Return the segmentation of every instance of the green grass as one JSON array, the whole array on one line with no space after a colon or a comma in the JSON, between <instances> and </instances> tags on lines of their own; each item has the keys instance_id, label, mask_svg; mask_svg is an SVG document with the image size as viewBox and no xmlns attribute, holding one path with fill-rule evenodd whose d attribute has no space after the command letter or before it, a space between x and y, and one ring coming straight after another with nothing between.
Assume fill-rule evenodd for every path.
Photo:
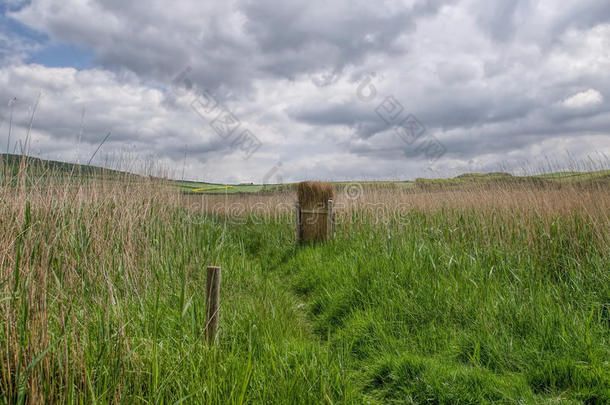
<instances>
[{"instance_id":1,"label":"green grass","mask_svg":"<svg viewBox=\"0 0 610 405\"><path fill-rule=\"evenodd\" d=\"M247 184L239 185L219 184L196 182L187 182L184 181L175 183L183 193L192 194L226 194L249 193L256 193L263 190L263 185L254 185Z\"/></svg>"},{"instance_id":2,"label":"green grass","mask_svg":"<svg viewBox=\"0 0 610 405\"><path fill-rule=\"evenodd\" d=\"M271 243L259 242L264 234L242 237L262 261L276 258L274 269L306 304L307 317L319 338L328 340L323 349L342 354L341 362L349 368L360 393L383 402L477 403L498 401L539 403L561 400L602 404L610 401L610 321L608 309L610 294L610 258L592 243L591 224L579 216L556 220L550 228L538 222L532 243L515 226L508 234L492 233L481 225L480 214L446 213L411 213L402 225L392 223L387 230L363 224L329 244L303 247L295 254L284 254ZM497 232L511 223L499 222Z\"/></svg>"},{"instance_id":3,"label":"green grass","mask_svg":"<svg viewBox=\"0 0 610 405\"><path fill-rule=\"evenodd\" d=\"M330 243L293 247L291 218L271 222L253 216L241 225L226 224L223 218L205 217L150 201L139 218L126 218L124 213L143 204L136 199L128 207L112 204L93 204L94 210L65 211L56 206L51 214L43 207L26 204L14 250L15 262L2 285L3 314L13 312L15 321L0 317L0 345L30 354L13 370L16 387L9 387L5 371L0 386L0 403L25 401L33 395L27 383L34 373L43 398L65 402L212 403L526 403L608 403L610 399L610 279L610 259L593 234L594 224L577 214L555 219L550 225L534 216L527 231L511 216L496 218L492 226L485 226L482 213L457 211L411 212L400 222L378 227L365 218L339 227L338 238ZM204 343L204 266L212 264L223 266L220 344L212 347ZM40 302L46 305L48 341L38 346ZM48 293L39 298L31 290L44 280ZM58 222L48 227L49 214ZM5 332L13 329L16 337L12 339Z\"/></svg>"},{"instance_id":4,"label":"green grass","mask_svg":"<svg viewBox=\"0 0 610 405\"><path fill-rule=\"evenodd\" d=\"M15 246L15 267L9 274L22 276L3 280L0 304L10 307L18 321L0 317L0 346L5 348L17 343L14 353L32 353L25 361L15 365L12 376L16 384L10 386L5 372L0 385L0 403L33 400L27 384L33 370L41 373L36 375L41 397L69 402L106 402L117 401L159 403L247 403L253 401L267 403L310 403L323 401L325 397L350 399L356 395L349 383L337 355L320 348L320 341L308 325L295 295L283 288L277 274L268 272L260 262L248 260L245 246L218 221L192 217L176 210L168 216L165 207L152 204L139 227L114 229L123 209L115 206L97 207L105 234L96 236L85 211L77 219L69 212L54 212L58 227L48 227L39 220L46 214L28 204L22 234ZM203 339L205 316L205 264L223 265L221 340L218 347L207 345ZM37 345L40 330L36 320L40 298L48 309L48 341L42 348ZM30 297L31 287L45 280L49 293L44 297ZM45 264L45 275L21 271L42 260ZM136 252L126 248L126 237L132 238ZM267 229L280 238L280 226L272 226ZM16 336L16 342L5 332L12 329ZM94 240L104 240L96 252ZM22 255L28 243L29 257Z\"/></svg>"},{"instance_id":5,"label":"green grass","mask_svg":"<svg viewBox=\"0 0 610 405\"><path fill-rule=\"evenodd\" d=\"M423 190L443 188L458 188L466 186L490 186L495 187L499 185L508 186L514 185L519 186L525 185L542 186L560 186L563 184L602 184L606 185L610 184L610 170L600 170L598 171L583 172L571 171L554 172L527 176L516 176L506 173L499 172L483 173L467 173L459 175L453 178L417 178L414 183L414 187Z\"/></svg>"},{"instance_id":6,"label":"green grass","mask_svg":"<svg viewBox=\"0 0 610 405\"><path fill-rule=\"evenodd\" d=\"M63 192L52 194L34 187L0 189L0 340L0 404L49 402L70 403L372 403L610 403L610 237L607 213L574 211L558 215L535 211L452 208L412 210L382 225L365 213L351 212L340 217L335 241L294 247L292 218L251 216L232 223L229 219L188 211L179 204L176 188L153 182L142 184L139 179L132 183L104 182L79 186L78 198ZM219 346L205 344L205 265L223 266ZM564 198L579 198L566 191Z\"/></svg>"}]
</instances>

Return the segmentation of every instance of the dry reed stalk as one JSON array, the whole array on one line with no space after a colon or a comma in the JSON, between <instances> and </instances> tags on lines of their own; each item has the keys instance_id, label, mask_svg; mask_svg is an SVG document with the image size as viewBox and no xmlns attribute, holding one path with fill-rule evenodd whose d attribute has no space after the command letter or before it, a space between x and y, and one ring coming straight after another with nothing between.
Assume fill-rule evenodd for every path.
<instances>
[{"instance_id":1,"label":"dry reed stalk","mask_svg":"<svg viewBox=\"0 0 610 405\"><path fill-rule=\"evenodd\" d=\"M17 181L4 180L0 186L0 358L0 389L7 398L17 398L20 383L24 385L27 403L42 403L45 399L57 397L62 393L45 391L43 384L52 380L58 383L45 385L52 390L67 385L63 379L70 375L78 382L75 388L84 392L87 388L85 360L88 330L78 327L88 315L86 311L77 314L72 307L86 307L81 301L88 284L94 283L98 286L107 286L110 302L114 304L127 298L118 296L113 286L114 269L99 265L95 258L106 258L120 243L122 275L129 283L131 297L145 293L150 275L143 271L150 230L147 225L154 214L179 207L179 198L174 188L166 187L164 182L133 177L131 181L127 179L100 179L84 184L72 180L48 178L44 185L32 181L32 177L25 179L28 170L19 170ZM24 381L24 368L53 345L63 358L47 355L43 356ZM168 227L173 225L172 215L157 215L157 220L167 221ZM53 325L64 332L60 338L49 333ZM125 341L119 350L129 353L129 342ZM127 322L117 316L118 330ZM87 245L77 246L77 240L87 241ZM61 253L68 250L74 254Z\"/></svg>"}]
</instances>

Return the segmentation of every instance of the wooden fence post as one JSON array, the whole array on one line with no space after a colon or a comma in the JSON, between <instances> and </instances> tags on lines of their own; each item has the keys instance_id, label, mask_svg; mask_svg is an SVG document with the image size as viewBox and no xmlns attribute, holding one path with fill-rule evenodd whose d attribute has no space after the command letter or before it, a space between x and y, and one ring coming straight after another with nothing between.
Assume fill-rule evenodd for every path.
<instances>
[{"instance_id":1,"label":"wooden fence post","mask_svg":"<svg viewBox=\"0 0 610 405\"><path fill-rule=\"evenodd\" d=\"M334 235L334 231L333 210L333 200L329 198L327 205L327 239L329 240L333 239Z\"/></svg>"},{"instance_id":2,"label":"wooden fence post","mask_svg":"<svg viewBox=\"0 0 610 405\"><path fill-rule=\"evenodd\" d=\"M299 202L295 202L295 242L297 245L300 241L301 239L301 208Z\"/></svg>"},{"instance_id":3,"label":"wooden fence post","mask_svg":"<svg viewBox=\"0 0 610 405\"><path fill-rule=\"evenodd\" d=\"M206 339L208 343L218 343L218 325L219 307L221 272L221 267L217 266L208 266L206 269L206 322L205 329Z\"/></svg>"}]
</instances>

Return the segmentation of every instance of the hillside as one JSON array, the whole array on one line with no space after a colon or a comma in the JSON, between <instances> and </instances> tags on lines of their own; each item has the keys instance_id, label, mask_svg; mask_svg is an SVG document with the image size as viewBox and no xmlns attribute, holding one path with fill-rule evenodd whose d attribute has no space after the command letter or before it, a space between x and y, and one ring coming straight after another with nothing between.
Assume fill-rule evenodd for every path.
<instances>
[{"instance_id":1,"label":"hillside","mask_svg":"<svg viewBox=\"0 0 610 405\"><path fill-rule=\"evenodd\" d=\"M11 154L0 154L0 184L16 184L20 176L21 168L25 168L26 177L24 177L25 185L29 186L34 185L43 185L47 186L54 185L74 184L76 183L81 184L93 181L112 181L129 179L136 181L142 177L128 172L89 165L82 165L71 163L52 160L41 159L36 157Z\"/></svg>"},{"instance_id":2,"label":"hillside","mask_svg":"<svg viewBox=\"0 0 610 405\"><path fill-rule=\"evenodd\" d=\"M477 173L466 173L450 178L418 178L413 181L367 181L355 182L341 181L333 182L337 191L352 187L367 189L385 189L397 187L418 190L434 191L449 188L458 188L475 186L492 187L499 185L561 186L563 184L601 185L606 186L610 185L610 170L588 171L560 171L528 176L518 176L503 172ZM30 179L37 179L38 184L43 176L46 182L50 181L55 184L74 181L77 176L79 182L95 179L103 179L107 180L133 176L136 180L142 176L123 171L96 166L41 159L36 157L25 156ZM183 180L170 180L171 184L176 187L184 194L261 194L296 190L296 183L272 184L229 184ZM9 176L15 178L19 171L22 156L13 154L0 154L0 167L9 167ZM3 168L0 172L0 179L7 174Z\"/></svg>"},{"instance_id":3,"label":"hillside","mask_svg":"<svg viewBox=\"0 0 610 405\"><path fill-rule=\"evenodd\" d=\"M15 171L17 171L23 159L26 161L28 168L36 173L77 173L83 176L97 176L104 175L108 176L115 175L125 175L130 173L97 166L87 165L82 165L59 161L43 159L35 157L12 154L0 153L0 160L1 163L10 167Z\"/></svg>"}]
</instances>

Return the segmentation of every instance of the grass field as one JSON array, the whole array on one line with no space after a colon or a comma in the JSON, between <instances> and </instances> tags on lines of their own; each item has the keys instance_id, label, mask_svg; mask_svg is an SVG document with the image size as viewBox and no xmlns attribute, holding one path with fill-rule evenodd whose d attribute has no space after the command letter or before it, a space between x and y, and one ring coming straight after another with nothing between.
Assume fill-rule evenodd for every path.
<instances>
[{"instance_id":1,"label":"grass field","mask_svg":"<svg viewBox=\"0 0 610 405\"><path fill-rule=\"evenodd\" d=\"M588 175L602 180L553 183L530 181L463 182L459 184L409 187L367 184L354 196L338 185L336 238L329 243L295 246L291 209L295 197L289 186L275 192L216 195L185 193L175 183L131 176L112 182L100 178L71 186L41 187L42 181L23 182L24 171L12 171L17 178L3 179L0 204L0 403L342 403L610 403L610 187L605 173ZM205 266L214 264L223 266L219 345L205 344Z\"/></svg>"},{"instance_id":2,"label":"grass field","mask_svg":"<svg viewBox=\"0 0 610 405\"><path fill-rule=\"evenodd\" d=\"M595 171L569 171L553 172L528 176L516 176L505 173L467 173L451 178L418 178L412 181L372 181L350 182L333 182L336 189L341 190L354 186L370 189L397 188L426 190L451 187L461 188L471 186L490 186L523 185L554 186L569 183L593 183L597 182L606 183L610 182L610 170L597 170ZM261 185L263 184L218 184L181 181L173 182L183 194L242 194L278 192L288 191L292 192L296 191L296 183Z\"/></svg>"}]
</instances>

